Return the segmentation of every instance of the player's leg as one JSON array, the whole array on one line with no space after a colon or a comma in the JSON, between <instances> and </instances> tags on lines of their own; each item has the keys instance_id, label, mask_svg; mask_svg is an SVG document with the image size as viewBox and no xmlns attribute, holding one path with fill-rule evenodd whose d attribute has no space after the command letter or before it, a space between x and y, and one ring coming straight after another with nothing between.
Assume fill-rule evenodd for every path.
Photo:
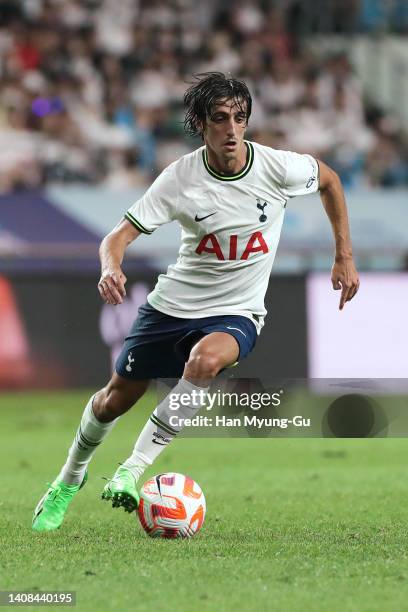
<instances>
[{"instance_id":1,"label":"player's leg","mask_svg":"<svg viewBox=\"0 0 408 612\"><path fill-rule=\"evenodd\" d=\"M107 385L91 397L84 411L80 425L68 454L66 462L62 468L59 477L65 484L81 484L87 467L96 449L112 429L121 415L128 411L145 392L149 381L131 381L122 377L115 373Z\"/></svg>"},{"instance_id":2,"label":"player's leg","mask_svg":"<svg viewBox=\"0 0 408 612\"><path fill-rule=\"evenodd\" d=\"M34 512L33 529L39 531L46 531L58 528L61 524L69 504L80 489L85 483L87 478L87 467L96 449L114 426L120 416L131 408L134 403L144 394L148 385L148 380L131 381L123 378L115 373L107 385L91 397L86 406L73 442L69 450L67 459L59 474L38 504Z\"/></svg>"},{"instance_id":3,"label":"player's leg","mask_svg":"<svg viewBox=\"0 0 408 612\"><path fill-rule=\"evenodd\" d=\"M239 354L239 344L236 338L226 332L214 332L205 336L192 348L182 376L178 383L156 408L150 417L136 442L132 455L121 466L114 477L118 483L121 477L119 473L127 472L132 474L135 484L147 467L151 465L160 454L176 436L182 428L184 419L193 417L206 403L206 393L211 382L221 370L237 361ZM130 512L136 507L138 500L134 497L134 504L130 503L128 498L124 504L118 499L114 506L124 506L126 510ZM175 411L171 409L177 397L183 396L183 404ZM177 415L177 429L171 424L170 418Z\"/></svg>"}]
</instances>

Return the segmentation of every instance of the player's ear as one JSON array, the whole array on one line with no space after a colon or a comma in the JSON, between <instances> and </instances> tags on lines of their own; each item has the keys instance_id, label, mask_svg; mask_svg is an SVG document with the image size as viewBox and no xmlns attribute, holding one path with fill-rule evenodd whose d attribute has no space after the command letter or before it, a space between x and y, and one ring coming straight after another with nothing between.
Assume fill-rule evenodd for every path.
<instances>
[{"instance_id":1,"label":"player's ear","mask_svg":"<svg viewBox=\"0 0 408 612\"><path fill-rule=\"evenodd\" d=\"M204 140L204 136L206 125L205 120L197 120L197 128L198 132L202 139L203 140Z\"/></svg>"}]
</instances>

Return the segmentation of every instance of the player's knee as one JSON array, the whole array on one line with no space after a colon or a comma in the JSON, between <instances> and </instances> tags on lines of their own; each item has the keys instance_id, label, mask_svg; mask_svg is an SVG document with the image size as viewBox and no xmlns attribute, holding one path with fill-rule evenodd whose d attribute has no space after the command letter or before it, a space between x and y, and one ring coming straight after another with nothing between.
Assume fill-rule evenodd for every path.
<instances>
[{"instance_id":1,"label":"player's knee","mask_svg":"<svg viewBox=\"0 0 408 612\"><path fill-rule=\"evenodd\" d=\"M205 379L214 378L218 373L221 368L219 356L211 349L199 349L195 350L193 349L185 368L185 374L188 378L199 379Z\"/></svg>"}]
</instances>

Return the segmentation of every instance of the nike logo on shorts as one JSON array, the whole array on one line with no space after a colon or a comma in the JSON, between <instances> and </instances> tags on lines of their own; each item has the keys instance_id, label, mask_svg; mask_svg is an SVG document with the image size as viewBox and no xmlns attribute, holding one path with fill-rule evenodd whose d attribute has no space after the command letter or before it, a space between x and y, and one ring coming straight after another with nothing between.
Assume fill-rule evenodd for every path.
<instances>
[{"instance_id":1,"label":"nike logo on shorts","mask_svg":"<svg viewBox=\"0 0 408 612\"><path fill-rule=\"evenodd\" d=\"M235 330L238 331L246 337L246 335L241 329L229 326L226 326L227 329Z\"/></svg>"},{"instance_id":2,"label":"nike logo on shorts","mask_svg":"<svg viewBox=\"0 0 408 612\"><path fill-rule=\"evenodd\" d=\"M195 216L195 220L196 222L200 222L215 214L216 214L217 211L214 212L209 214L203 217L198 217L197 213Z\"/></svg>"}]
</instances>

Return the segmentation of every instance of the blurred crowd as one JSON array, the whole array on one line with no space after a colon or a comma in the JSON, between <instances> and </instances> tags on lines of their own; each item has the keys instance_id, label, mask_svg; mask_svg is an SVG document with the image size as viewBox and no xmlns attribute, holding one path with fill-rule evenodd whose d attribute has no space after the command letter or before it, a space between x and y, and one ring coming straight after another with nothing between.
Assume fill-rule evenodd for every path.
<instances>
[{"instance_id":1,"label":"blurred crowd","mask_svg":"<svg viewBox=\"0 0 408 612\"><path fill-rule=\"evenodd\" d=\"M0 0L0 192L46 185L76 183L102 185L116 190L145 186L171 161L202 144L184 135L182 97L194 73L217 70L245 79L255 100L247 137L273 147L311 153L335 167L346 186L367 185L391 187L408 184L407 144L395 119L364 101L361 86L345 53L317 55L306 42L312 33L399 30L408 30L408 10L404 1L348 0L314 0L248 0L242 1L205 0L31 0Z\"/></svg>"}]
</instances>

